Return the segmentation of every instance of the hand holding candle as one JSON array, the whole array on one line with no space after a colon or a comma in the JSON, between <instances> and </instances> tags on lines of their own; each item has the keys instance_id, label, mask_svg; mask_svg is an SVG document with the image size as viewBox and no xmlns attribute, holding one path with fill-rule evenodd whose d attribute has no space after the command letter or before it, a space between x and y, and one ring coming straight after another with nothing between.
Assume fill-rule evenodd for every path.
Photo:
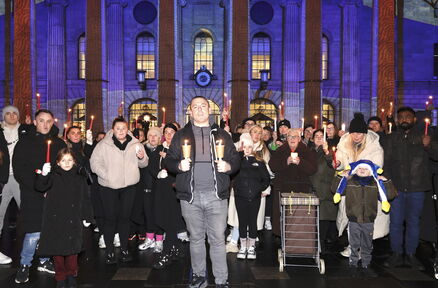
<instances>
[{"instance_id":1,"label":"hand holding candle","mask_svg":"<svg viewBox=\"0 0 438 288\"><path fill-rule=\"evenodd\" d=\"M221 139L217 141L216 148L216 152L218 160L222 160L224 157L224 147L225 147L222 142L222 139Z\"/></svg>"},{"instance_id":2,"label":"hand holding candle","mask_svg":"<svg viewBox=\"0 0 438 288\"><path fill-rule=\"evenodd\" d=\"M430 123L430 119L428 118L426 118L425 121L425 130L424 135L428 135L428 127Z\"/></svg>"},{"instance_id":3,"label":"hand holding candle","mask_svg":"<svg viewBox=\"0 0 438 288\"><path fill-rule=\"evenodd\" d=\"M50 163L50 146L52 141L50 140L48 140L47 143L46 159L46 163Z\"/></svg>"},{"instance_id":4,"label":"hand holding candle","mask_svg":"<svg viewBox=\"0 0 438 288\"><path fill-rule=\"evenodd\" d=\"M89 130L92 130L94 118L94 115L91 115L91 119L90 123Z\"/></svg>"},{"instance_id":5,"label":"hand holding candle","mask_svg":"<svg viewBox=\"0 0 438 288\"><path fill-rule=\"evenodd\" d=\"M192 145L188 144L188 140L184 140L184 145L182 145L183 157L185 159L190 159L191 153L191 146Z\"/></svg>"}]
</instances>

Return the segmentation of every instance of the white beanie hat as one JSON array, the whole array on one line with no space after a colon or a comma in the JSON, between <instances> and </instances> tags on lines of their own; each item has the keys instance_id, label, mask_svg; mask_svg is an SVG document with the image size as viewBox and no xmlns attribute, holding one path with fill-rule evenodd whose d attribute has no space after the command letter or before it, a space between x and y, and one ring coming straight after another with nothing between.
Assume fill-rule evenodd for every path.
<instances>
[{"instance_id":1,"label":"white beanie hat","mask_svg":"<svg viewBox=\"0 0 438 288\"><path fill-rule=\"evenodd\" d=\"M150 134L156 134L161 140L162 134L162 132L160 128L158 127L152 126L154 127L149 127L147 134L148 137L149 135Z\"/></svg>"},{"instance_id":2,"label":"white beanie hat","mask_svg":"<svg viewBox=\"0 0 438 288\"><path fill-rule=\"evenodd\" d=\"M12 105L7 105L9 106L5 106L2 111L3 118L4 120L5 115L10 112L15 112L17 115L19 119L19 115L20 116L18 108Z\"/></svg>"},{"instance_id":3,"label":"white beanie hat","mask_svg":"<svg viewBox=\"0 0 438 288\"><path fill-rule=\"evenodd\" d=\"M242 133L240 137L239 144L240 147L247 146L254 146L254 143L250 134L246 132L244 133Z\"/></svg>"}]
</instances>

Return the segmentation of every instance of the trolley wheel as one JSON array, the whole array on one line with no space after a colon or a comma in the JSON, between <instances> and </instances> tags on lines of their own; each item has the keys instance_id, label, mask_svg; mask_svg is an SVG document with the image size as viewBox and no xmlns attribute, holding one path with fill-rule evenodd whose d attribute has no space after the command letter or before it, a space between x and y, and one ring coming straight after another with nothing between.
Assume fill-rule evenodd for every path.
<instances>
[{"instance_id":1,"label":"trolley wheel","mask_svg":"<svg viewBox=\"0 0 438 288\"><path fill-rule=\"evenodd\" d=\"M278 256L279 268L279 272L283 272L284 270L284 260L283 256L282 251L281 249L278 249Z\"/></svg>"},{"instance_id":2,"label":"trolley wheel","mask_svg":"<svg viewBox=\"0 0 438 288\"><path fill-rule=\"evenodd\" d=\"M438 262L436 258L433 265L434 274L434 278L438 280Z\"/></svg>"},{"instance_id":3,"label":"trolley wheel","mask_svg":"<svg viewBox=\"0 0 438 288\"><path fill-rule=\"evenodd\" d=\"M321 275L325 274L325 263L324 259L320 259L319 261L320 261L319 265L320 263L319 271Z\"/></svg>"}]
</instances>

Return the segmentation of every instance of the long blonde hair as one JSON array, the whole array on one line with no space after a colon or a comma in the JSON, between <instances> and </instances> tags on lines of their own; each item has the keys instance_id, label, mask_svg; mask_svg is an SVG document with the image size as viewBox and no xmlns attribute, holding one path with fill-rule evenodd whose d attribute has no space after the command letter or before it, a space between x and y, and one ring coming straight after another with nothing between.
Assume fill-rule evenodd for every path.
<instances>
[{"instance_id":1,"label":"long blonde hair","mask_svg":"<svg viewBox=\"0 0 438 288\"><path fill-rule=\"evenodd\" d=\"M261 138L258 143L254 143L253 149L253 153L258 161L262 161L266 163L266 164L269 162L270 158L270 153L267 147L262 138ZM258 125L254 125L249 129L249 133L251 136L252 138L251 131L256 128L261 129L262 132L263 130L263 128L262 127ZM258 150L255 149L259 148ZM258 147L261 147L261 150L260 148Z\"/></svg>"},{"instance_id":2,"label":"long blonde hair","mask_svg":"<svg viewBox=\"0 0 438 288\"><path fill-rule=\"evenodd\" d=\"M365 133L364 137L361 142L355 144L350 134L349 140L347 146L346 144L347 151L346 151L348 156L350 160L350 162L355 162L359 160L359 156L361 153L365 148L367 143L366 142L367 136Z\"/></svg>"}]
</instances>

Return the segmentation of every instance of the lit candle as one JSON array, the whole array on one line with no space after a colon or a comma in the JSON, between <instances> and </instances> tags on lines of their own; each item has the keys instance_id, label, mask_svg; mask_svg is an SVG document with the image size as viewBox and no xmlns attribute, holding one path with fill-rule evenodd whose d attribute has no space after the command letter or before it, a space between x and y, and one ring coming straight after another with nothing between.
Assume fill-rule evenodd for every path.
<instances>
[{"instance_id":1,"label":"lit candle","mask_svg":"<svg viewBox=\"0 0 438 288\"><path fill-rule=\"evenodd\" d=\"M71 119L71 115L72 109L69 108L68 110L67 117L67 123L70 124Z\"/></svg>"},{"instance_id":2,"label":"lit candle","mask_svg":"<svg viewBox=\"0 0 438 288\"><path fill-rule=\"evenodd\" d=\"M393 113L393 102L390 102L390 106L389 115L392 115Z\"/></svg>"},{"instance_id":3,"label":"lit candle","mask_svg":"<svg viewBox=\"0 0 438 288\"><path fill-rule=\"evenodd\" d=\"M46 159L46 163L50 163L50 146L52 141L50 140L47 141L47 146Z\"/></svg>"},{"instance_id":4,"label":"lit candle","mask_svg":"<svg viewBox=\"0 0 438 288\"><path fill-rule=\"evenodd\" d=\"M188 139L184 140L184 145L182 145L183 155L184 159L189 159L191 155L190 156L191 152L191 145L188 144L188 140L186 140Z\"/></svg>"},{"instance_id":5,"label":"lit candle","mask_svg":"<svg viewBox=\"0 0 438 288\"><path fill-rule=\"evenodd\" d=\"M65 123L64 124L64 133L63 137L64 141L65 141L67 137L66 138L67 130L68 125Z\"/></svg>"},{"instance_id":6,"label":"lit candle","mask_svg":"<svg viewBox=\"0 0 438 288\"><path fill-rule=\"evenodd\" d=\"M281 114L281 118L284 119L284 103L282 100L281 103L280 110Z\"/></svg>"},{"instance_id":7,"label":"lit candle","mask_svg":"<svg viewBox=\"0 0 438 288\"><path fill-rule=\"evenodd\" d=\"M336 154L336 147L334 146L332 147L333 155L333 161L334 165L333 166L335 170L337 169L337 165Z\"/></svg>"},{"instance_id":8,"label":"lit candle","mask_svg":"<svg viewBox=\"0 0 438 288\"><path fill-rule=\"evenodd\" d=\"M40 98L40 94L38 93L36 93L37 101L37 110L40 110L41 108Z\"/></svg>"},{"instance_id":9,"label":"lit candle","mask_svg":"<svg viewBox=\"0 0 438 288\"><path fill-rule=\"evenodd\" d=\"M326 136L327 130L327 126L324 122L323 127L323 141L326 142Z\"/></svg>"},{"instance_id":10,"label":"lit candle","mask_svg":"<svg viewBox=\"0 0 438 288\"><path fill-rule=\"evenodd\" d=\"M318 117L316 114L314 117L314 129L317 129L318 125L317 126L318 121L317 123Z\"/></svg>"},{"instance_id":11,"label":"lit candle","mask_svg":"<svg viewBox=\"0 0 438 288\"><path fill-rule=\"evenodd\" d=\"M424 131L425 134L423 135L428 135L428 127L430 123L430 119L428 118L426 118L425 121L425 133Z\"/></svg>"},{"instance_id":12,"label":"lit candle","mask_svg":"<svg viewBox=\"0 0 438 288\"><path fill-rule=\"evenodd\" d=\"M89 130L92 130L93 123L94 119L94 115L91 115L91 119L90 123Z\"/></svg>"},{"instance_id":13,"label":"lit candle","mask_svg":"<svg viewBox=\"0 0 438 288\"><path fill-rule=\"evenodd\" d=\"M166 110L164 106L162 109L163 114L162 123L165 124L166 122Z\"/></svg>"},{"instance_id":14,"label":"lit candle","mask_svg":"<svg viewBox=\"0 0 438 288\"><path fill-rule=\"evenodd\" d=\"M119 104L118 112L119 116L123 117L124 112L123 109L124 111L123 104L124 106L124 101L121 101L120 106Z\"/></svg>"},{"instance_id":15,"label":"lit candle","mask_svg":"<svg viewBox=\"0 0 438 288\"><path fill-rule=\"evenodd\" d=\"M139 119L135 118L135 130L137 128L138 124L138 120Z\"/></svg>"},{"instance_id":16,"label":"lit candle","mask_svg":"<svg viewBox=\"0 0 438 288\"><path fill-rule=\"evenodd\" d=\"M426 101L425 104L425 110L428 110L429 102L430 101Z\"/></svg>"},{"instance_id":17,"label":"lit candle","mask_svg":"<svg viewBox=\"0 0 438 288\"><path fill-rule=\"evenodd\" d=\"M305 119L303 118L301 118L302 123L301 124L302 134L304 130L304 125Z\"/></svg>"},{"instance_id":18,"label":"lit candle","mask_svg":"<svg viewBox=\"0 0 438 288\"><path fill-rule=\"evenodd\" d=\"M56 118L54 120L56 125L57 123L58 125L58 119Z\"/></svg>"},{"instance_id":19,"label":"lit candle","mask_svg":"<svg viewBox=\"0 0 438 288\"><path fill-rule=\"evenodd\" d=\"M145 115L143 119L144 119L145 122L149 122L150 120L150 116L149 115Z\"/></svg>"},{"instance_id":20,"label":"lit candle","mask_svg":"<svg viewBox=\"0 0 438 288\"><path fill-rule=\"evenodd\" d=\"M428 98L430 101L433 100L433 96L431 94Z\"/></svg>"},{"instance_id":21,"label":"lit candle","mask_svg":"<svg viewBox=\"0 0 438 288\"><path fill-rule=\"evenodd\" d=\"M225 147L222 143L222 139L221 139L217 141L216 148L216 153L218 160L222 160L224 156L224 147Z\"/></svg>"},{"instance_id":22,"label":"lit candle","mask_svg":"<svg viewBox=\"0 0 438 288\"><path fill-rule=\"evenodd\" d=\"M382 108L381 111L381 120L384 121L384 115L385 109Z\"/></svg>"},{"instance_id":23,"label":"lit candle","mask_svg":"<svg viewBox=\"0 0 438 288\"><path fill-rule=\"evenodd\" d=\"M341 128L342 131L347 131L345 130L346 128L346 124L344 123L342 123Z\"/></svg>"},{"instance_id":24,"label":"lit candle","mask_svg":"<svg viewBox=\"0 0 438 288\"><path fill-rule=\"evenodd\" d=\"M276 133L277 129L277 117L274 117L274 130Z\"/></svg>"},{"instance_id":25,"label":"lit candle","mask_svg":"<svg viewBox=\"0 0 438 288\"><path fill-rule=\"evenodd\" d=\"M390 122L388 123L389 127L389 134L393 133L392 132L392 122Z\"/></svg>"}]
</instances>

